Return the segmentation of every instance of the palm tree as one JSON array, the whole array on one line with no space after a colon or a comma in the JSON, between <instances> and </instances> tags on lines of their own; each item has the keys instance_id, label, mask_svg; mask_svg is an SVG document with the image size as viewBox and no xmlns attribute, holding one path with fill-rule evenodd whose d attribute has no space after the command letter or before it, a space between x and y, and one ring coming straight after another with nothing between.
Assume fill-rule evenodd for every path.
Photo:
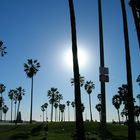
<instances>
[{"instance_id":1,"label":"palm tree","mask_svg":"<svg viewBox=\"0 0 140 140\"><path fill-rule=\"evenodd\" d=\"M46 123L48 119L47 112L48 103L44 103L44 107L46 111Z\"/></svg>"},{"instance_id":2,"label":"palm tree","mask_svg":"<svg viewBox=\"0 0 140 140\"><path fill-rule=\"evenodd\" d=\"M32 113L33 99L33 78L34 76L38 71L40 67L40 63L36 60L28 59L26 64L25 62L24 65L24 70L27 75L28 78L31 78L31 101L30 116L30 125L32 122Z\"/></svg>"},{"instance_id":3,"label":"palm tree","mask_svg":"<svg viewBox=\"0 0 140 140\"><path fill-rule=\"evenodd\" d=\"M99 113L99 119L101 123L101 103L100 103L95 106L95 107Z\"/></svg>"},{"instance_id":4,"label":"palm tree","mask_svg":"<svg viewBox=\"0 0 140 140\"><path fill-rule=\"evenodd\" d=\"M5 114L4 121L6 121L6 114L9 108L8 109L7 105L4 105L2 109L3 109L3 113Z\"/></svg>"},{"instance_id":5,"label":"palm tree","mask_svg":"<svg viewBox=\"0 0 140 140\"><path fill-rule=\"evenodd\" d=\"M6 47L3 46L3 42L1 40L0 43L0 53L2 57L8 52L5 51Z\"/></svg>"},{"instance_id":6,"label":"palm tree","mask_svg":"<svg viewBox=\"0 0 140 140\"><path fill-rule=\"evenodd\" d=\"M134 105L134 115L136 116L137 120L137 122L139 122L138 118L140 114L140 107L136 105L135 107Z\"/></svg>"},{"instance_id":7,"label":"palm tree","mask_svg":"<svg viewBox=\"0 0 140 140\"><path fill-rule=\"evenodd\" d=\"M63 98L62 94L58 94L58 107L60 105L60 101L64 99ZM60 120L60 108L59 110L59 122Z\"/></svg>"},{"instance_id":8,"label":"palm tree","mask_svg":"<svg viewBox=\"0 0 140 140\"><path fill-rule=\"evenodd\" d=\"M3 97L0 97L0 111L1 115L0 113L1 117L1 120L0 121L2 121L2 110L4 102L4 101Z\"/></svg>"},{"instance_id":9,"label":"palm tree","mask_svg":"<svg viewBox=\"0 0 140 140\"><path fill-rule=\"evenodd\" d=\"M137 33L138 40L139 46L140 48L140 19L139 21L140 15L140 7L139 0L130 0L129 4L131 7L134 20Z\"/></svg>"},{"instance_id":10,"label":"palm tree","mask_svg":"<svg viewBox=\"0 0 140 140\"><path fill-rule=\"evenodd\" d=\"M139 94L136 96L139 101L139 107L140 105L140 94Z\"/></svg>"},{"instance_id":11,"label":"palm tree","mask_svg":"<svg viewBox=\"0 0 140 140\"><path fill-rule=\"evenodd\" d=\"M43 123L44 121L44 113L45 109L44 105L41 106L41 110L43 113Z\"/></svg>"},{"instance_id":12,"label":"palm tree","mask_svg":"<svg viewBox=\"0 0 140 140\"><path fill-rule=\"evenodd\" d=\"M85 79L83 75L82 77L79 73L79 78L80 82L79 80L80 84L81 88L84 84L85 82ZM74 84L74 78L71 78L71 82L70 80L72 87Z\"/></svg>"},{"instance_id":13,"label":"palm tree","mask_svg":"<svg viewBox=\"0 0 140 140\"><path fill-rule=\"evenodd\" d=\"M55 113L55 123L57 120L57 110L58 106L59 106L57 102L54 103Z\"/></svg>"},{"instance_id":14,"label":"palm tree","mask_svg":"<svg viewBox=\"0 0 140 140\"><path fill-rule=\"evenodd\" d=\"M76 29L75 14L74 9L73 0L70 0L68 1L69 3L70 18L71 24L71 30L72 46L73 61L73 65L74 79L74 83L75 93L75 97L76 113L76 134L77 140L85 140L85 133L83 119L81 107L81 94L80 90L79 73L78 57L77 50L77 46Z\"/></svg>"},{"instance_id":15,"label":"palm tree","mask_svg":"<svg viewBox=\"0 0 140 140\"><path fill-rule=\"evenodd\" d=\"M137 81L140 86L140 75L139 75L136 80L136 83Z\"/></svg>"},{"instance_id":16,"label":"palm tree","mask_svg":"<svg viewBox=\"0 0 140 140\"><path fill-rule=\"evenodd\" d=\"M5 88L4 84L0 84L0 91L1 97L3 100L2 94L5 90L6 86ZM2 121L2 105L1 103L0 110L0 121Z\"/></svg>"},{"instance_id":17,"label":"palm tree","mask_svg":"<svg viewBox=\"0 0 140 140\"><path fill-rule=\"evenodd\" d=\"M59 108L61 112L61 121L64 121L64 116L65 104L61 104L60 103Z\"/></svg>"},{"instance_id":18,"label":"palm tree","mask_svg":"<svg viewBox=\"0 0 140 140\"><path fill-rule=\"evenodd\" d=\"M12 112L13 108L13 103L14 95L15 91L12 89L8 92L8 96L11 101L11 121L12 123L12 118L13 110Z\"/></svg>"},{"instance_id":19,"label":"palm tree","mask_svg":"<svg viewBox=\"0 0 140 140\"><path fill-rule=\"evenodd\" d=\"M89 96L89 100L90 114L90 118L92 122L93 120L92 119L92 115L91 102L91 96L90 96L92 92L92 91L95 87L95 86L92 81L86 81L86 83L84 87L85 87L85 89L87 92Z\"/></svg>"},{"instance_id":20,"label":"palm tree","mask_svg":"<svg viewBox=\"0 0 140 140\"><path fill-rule=\"evenodd\" d=\"M58 96L59 92L58 92L57 88L52 88L49 90L48 91L47 97L48 96L50 100L49 101L51 105L51 123L53 119L53 107L55 102L58 102Z\"/></svg>"},{"instance_id":21,"label":"palm tree","mask_svg":"<svg viewBox=\"0 0 140 140\"><path fill-rule=\"evenodd\" d=\"M73 107L74 117L74 122L75 120L75 102L73 100L71 103L72 109Z\"/></svg>"},{"instance_id":22,"label":"palm tree","mask_svg":"<svg viewBox=\"0 0 140 140\"><path fill-rule=\"evenodd\" d=\"M85 107L83 103L82 102L81 107L83 113L85 109Z\"/></svg>"},{"instance_id":23,"label":"palm tree","mask_svg":"<svg viewBox=\"0 0 140 140\"><path fill-rule=\"evenodd\" d=\"M23 95L25 95L25 91L22 87L18 87L17 89L16 87L17 98L18 104L17 113L16 124L18 120L19 109L22 98Z\"/></svg>"},{"instance_id":24,"label":"palm tree","mask_svg":"<svg viewBox=\"0 0 140 140\"><path fill-rule=\"evenodd\" d=\"M69 112L70 101L67 101L66 103L68 107L68 121L70 121L70 110Z\"/></svg>"},{"instance_id":25,"label":"palm tree","mask_svg":"<svg viewBox=\"0 0 140 140\"><path fill-rule=\"evenodd\" d=\"M133 108L134 110L133 97L133 93L132 80L131 65L131 59L130 55L129 40L128 32L127 19L125 5L124 0L120 0L122 12L123 22L124 35L125 47L125 51L126 67L127 82L128 88L128 99L127 97L128 103L128 116L129 120L128 127L128 140L132 139L135 140L136 138L136 131L134 119L134 113Z\"/></svg>"},{"instance_id":26,"label":"palm tree","mask_svg":"<svg viewBox=\"0 0 140 140\"><path fill-rule=\"evenodd\" d=\"M17 117L16 110L17 101L18 97L17 90L14 90L14 97L13 98L15 106L15 112L14 119L16 122L16 115Z\"/></svg>"},{"instance_id":27,"label":"palm tree","mask_svg":"<svg viewBox=\"0 0 140 140\"><path fill-rule=\"evenodd\" d=\"M101 101L101 94L98 94L97 97L99 101L100 103Z\"/></svg>"},{"instance_id":28,"label":"palm tree","mask_svg":"<svg viewBox=\"0 0 140 140\"><path fill-rule=\"evenodd\" d=\"M112 103L117 110L118 114L118 115L119 125L120 123L120 116L119 112L120 106L122 103L121 97L118 95L114 95L112 99Z\"/></svg>"}]
</instances>

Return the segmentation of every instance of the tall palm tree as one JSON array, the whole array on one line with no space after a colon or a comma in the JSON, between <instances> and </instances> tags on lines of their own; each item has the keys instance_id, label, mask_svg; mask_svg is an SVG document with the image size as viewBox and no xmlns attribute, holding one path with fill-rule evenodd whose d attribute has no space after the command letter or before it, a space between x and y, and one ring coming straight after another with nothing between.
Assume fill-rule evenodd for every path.
<instances>
[{"instance_id":1,"label":"tall palm tree","mask_svg":"<svg viewBox=\"0 0 140 140\"><path fill-rule=\"evenodd\" d=\"M47 97L48 96L50 100L49 101L51 105L51 123L53 120L53 107L55 102L58 102L58 96L59 92L58 92L57 88L52 88L49 90L48 91Z\"/></svg>"},{"instance_id":2,"label":"tall palm tree","mask_svg":"<svg viewBox=\"0 0 140 140\"><path fill-rule=\"evenodd\" d=\"M18 87L17 89L16 87L17 96L18 106L17 110L17 114L16 123L17 123L19 111L20 104L22 99L22 96L25 95L25 91L22 87Z\"/></svg>"},{"instance_id":3,"label":"tall palm tree","mask_svg":"<svg viewBox=\"0 0 140 140\"><path fill-rule=\"evenodd\" d=\"M6 114L9 108L8 109L7 105L4 105L2 109L3 109L3 113L5 114L4 121L6 121Z\"/></svg>"},{"instance_id":4,"label":"tall palm tree","mask_svg":"<svg viewBox=\"0 0 140 140\"><path fill-rule=\"evenodd\" d=\"M55 123L57 120L57 110L58 106L59 106L57 102L54 103L55 113Z\"/></svg>"},{"instance_id":5,"label":"tall palm tree","mask_svg":"<svg viewBox=\"0 0 140 140\"><path fill-rule=\"evenodd\" d=\"M120 106L122 103L121 97L118 95L114 95L112 99L112 103L117 110L118 114L118 115L119 125L120 123L120 116L119 112Z\"/></svg>"},{"instance_id":6,"label":"tall palm tree","mask_svg":"<svg viewBox=\"0 0 140 140\"><path fill-rule=\"evenodd\" d=\"M135 107L134 105L134 114L137 119L137 122L139 122L138 118L140 114L140 107L136 105Z\"/></svg>"},{"instance_id":7,"label":"tall palm tree","mask_svg":"<svg viewBox=\"0 0 140 140\"><path fill-rule=\"evenodd\" d=\"M3 46L3 42L1 40L0 43L0 55L3 57L7 52L4 50L7 48Z\"/></svg>"},{"instance_id":8,"label":"tall palm tree","mask_svg":"<svg viewBox=\"0 0 140 140\"><path fill-rule=\"evenodd\" d=\"M139 94L136 96L139 101L139 107L140 105L140 94Z\"/></svg>"},{"instance_id":9,"label":"tall palm tree","mask_svg":"<svg viewBox=\"0 0 140 140\"><path fill-rule=\"evenodd\" d=\"M0 95L1 99L3 99L2 93L4 92L6 87L5 86L4 84L0 84L0 93L1 97ZM0 121L2 121L2 105L1 103L0 110Z\"/></svg>"},{"instance_id":10,"label":"tall palm tree","mask_svg":"<svg viewBox=\"0 0 140 140\"><path fill-rule=\"evenodd\" d=\"M68 0L69 4L70 17L71 25L71 31L72 47L73 60L73 64L74 80L75 96L76 118L76 134L77 140L85 140L85 133L83 119L81 107L81 94L80 90L79 73L78 56L77 50L77 46L76 29L75 14L74 9L73 0Z\"/></svg>"},{"instance_id":11,"label":"tall palm tree","mask_svg":"<svg viewBox=\"0 0 140 140\"><path fill-rule=\"evenodd\" d=\"M15 109L14 119L16 122L16 117L17 115L16 110L17 112L16 107L17 103L18 99L17 101L18 97L17 90L14 90L14 94L13 101L14 99Z\"/></svg>"},{"instance_id":12,"label":"tall palm tree","mask_svg":"<svg viewBox=\"0 0 140 140\"><path fill-rule=\"evenodd\" d=\"M40 63L36 60L28 59L26 64L25 62L24 65L24 70L27 75L28 78L31 78L31 100L30 115L30 125L32 122L32 113L33 99L33 78L34 76L38 71L40 67Z\"/></svg>"},{"instance_id":13,"label":"tall palm tree","mask_svg":"<svg viewBox=\"0 0 140 140\"><path fill-rule=\"evenodd\" d=\"M64 116L65 104L60 104L59 106L61 113L61 121L64 121Z\"/></svg>"},{"instance_id":14,"label":"tall palm tree","mask_svg":"<svg viewBox=\"0 0 140 140\"><path fill-rule=\"evenodd\" d=\"M101 103L98 103L95 107L99 113L99 119L101 123Z\"/></svg>"},{"instance_id":15,"label":"tall palm tree","mask_svg":"<svg viewBox=\"0 0 140 140\"><path fill-rule=\"evenodd\" d=\"M130 0L129 4L131 7L134 20L137 34L139 46L140 49L140 22L139 17L140 19L140 7L139 0Z\"/></svg>"},{"instance_id":16,"label":"tall palm tree","mask_svg":"<svg viewBox=\"0 0 140 140\"><path fill-rule=\"evenodd\" d=\"M12 123L12 119L13 109L13 105L14 93L15 93L14 89L12 89L8 92L8 96L11 101L11 121Z\"/></svg>"},{"instance_id":17,"label":"tall palm tree","mask_svg":"<svg viewBox=\"0 0 140 140\"><path fill-rule=\"evenodd\" d=\"M131 65L131 59L130 55L129 40L128 32L127 19L125 5L124 0L120 0L122 12L123 24L124 37L125 45L125 51L126 67L127 82L128 88L128 115L129 120L128 123L128 140L133 140L131 139L136 140L136 131L134 119L134 113L133 108L134 110L133 97L133 93L132 80Z\"/></svg>"},{"instance_id":18,"label":"tall palm tree","mask_svg":"<svg viewBox=\"0 0 140 140\"><path fill-rule=\"evenodd\" d=\"M67 101L66 103L68 107L68 121L70 121L70 110L69 112L70 101Z\"/></svg>"},{"instance_id":19,"label":"tall palm tree","mask_svg":"<svg viewBox=\"0 0 140 140\"><path fill-rule=\"evenodd\" d=\"M73 100L71 103L72 108L73 108L74 120L75 122L75 102Z\"/></svg>"},{"instance_id":20,"label":"tall palm tree","mask_svg":"<svg viewBox=\"0 0 140 140\"><path fill-rule=\"evenodd\" d=\"M3 97L0 97L0 116L1 114L0 118L1 116L0 121L2 121L2 110L4 102L4 101Z\"/></svg>"},{"instance_id":21,"label":"tall palm tree","mask_svg":"<svg viewBox=\"0 0 140 140\"><path fill-rule=\"evenodd\" d=\"M95 87L95 86L92 81L86 81L86 83L84 87L85 87L85 89L87 92L89 96L89 100L90 114L90 120L93 121L92 116L91 102L91 96L90 96L92 92L92 91Z\"/></svg>"},{"instance_id":22,"label":"tall palm tree","mask_svg":"<svg viewBox=\"0 0 140 140\"><path fill-rule=\"evenodd\" d=\"M58 107L60 105L60 101L64 99L63 98L62 94L58 94ZM60 120L60 108L59 110L59 122Z\"/></svg>"},{"instance_id":23,"label":"tall palm tree","mask_svg":"<svg viewBox=\"0 0 140 140\"><path fill-rule=\"evenodd\" d=\"M41 111L43 112L43 123L44 121L44 116L45 108L44 103L41 107Z\"/></svg>"},{"instance_id":24,"label":"tall palm tree","mask_svg":"<svg viewBox=\"0 0 140 140\"><path fill-rule=\"evenodd\" d=\"M46 123L48 119L47 113L48 103L44 103L44 107L46 111Z\"/></svg>"}]
</instances>

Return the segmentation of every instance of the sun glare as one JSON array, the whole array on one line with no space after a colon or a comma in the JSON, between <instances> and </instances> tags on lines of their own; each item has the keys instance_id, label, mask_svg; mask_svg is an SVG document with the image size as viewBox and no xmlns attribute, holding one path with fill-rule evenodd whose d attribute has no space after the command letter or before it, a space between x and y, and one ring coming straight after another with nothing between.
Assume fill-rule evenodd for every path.
<instances>
[{"instance_id":1,"label":"sun glare","mask_svg":"<svg viewBox=\"0 0 140 140\"><path fill-rule=\"evenodd\" d=\"M78 51L78 57L79 67L82 68L86 67L88 59L88 55L86 51L82 48L79 48ZM72 53L72 49L71 51L70 49L66 51L65 54L65 58L64 56L65 62L66 63L68 67L72 67L73 65L73 60Z\"/></svg>"}]
</instances>

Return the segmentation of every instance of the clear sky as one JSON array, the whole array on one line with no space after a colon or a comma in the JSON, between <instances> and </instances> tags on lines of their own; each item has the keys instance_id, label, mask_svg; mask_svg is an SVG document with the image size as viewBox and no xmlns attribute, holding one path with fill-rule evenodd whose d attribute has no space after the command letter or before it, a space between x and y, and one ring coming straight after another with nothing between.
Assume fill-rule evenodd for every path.
<instances>
[{"instance_id":1,"label":"clear sky","mask_svg":"<svg viewBox=\"0 0 140 140\"><path fill-rule=\"evenodd\" d=\"M5 101L9 108L6 118L10 119L10 101L8 98L8 92L10 89L14 89L21 86L25 89L26 93L22 100L20 108L23 120L29 120L30 104L30 95L31 79L27 78L26 74L25 74L23 65L29 58L36 59L40 62L41 67L34 79L34 88L33 119L40 120L41 111L40 106L46 102L48 102L47 91L52 87L56 87L63 96L62 104L68 100L73 101L74 99L74 93L73 88L70 83L70 80L73 76L73 69L69 66L70 61L66 61L67 57L67 53L71 48L71 39L68 0L0 0L0 40L2 40L7 48L7 54L3 57L0 58L0 83L2 83L6 86L6 90L3 94ZM105 64L109 69L110 82L106 84L107 120L117 119L117 113L112 103L112 98L117 92L119 86L126 83L126 72L123 31L121 8L119 0L102 0L103 23L104 35ZM74 0L76 17L78 46L79 50L83 50L86 56L82 58L87 60L84 65L80 65L80 74L85 77L85 80L92 80L95 84L95 88L91 94L93 118L98 120L98 113L95 108L95 106L98 102L97 95L100 91L99 74L99 67L100 63L99 56L98 10L97 0ZM136 78L140 73L140 51L138 45L136 34L136 30L134 26L131 10L128 4L129 0L125 0L128 19L129 34L130 42L132 70L134 94L134 98L140 92L140 88L136 82ZM88 95L82 87L81 91L82 97L82 101L85 105L84 120L87 115L87 119L89 119ZM73 116L72 108L70 108L72 120ZM67 107L66 109L66 120L67 118ZM50 104L48 108L50 111Z\"/></svg>"}]
</instances>

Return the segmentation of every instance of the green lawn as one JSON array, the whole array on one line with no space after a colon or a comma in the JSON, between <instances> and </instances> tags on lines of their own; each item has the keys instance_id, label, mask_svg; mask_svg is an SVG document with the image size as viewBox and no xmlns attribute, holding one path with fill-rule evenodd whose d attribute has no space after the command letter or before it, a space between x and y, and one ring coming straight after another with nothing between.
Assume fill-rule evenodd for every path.
<instances>
[{"instance_id":1,"label":"green lawn","mask_svg":"<svg viewBox=\"0 0 140 140\"><path fill-rule=\"evenodd\" d=\"M30 125L29 124L25 124L14 126L16 125L0 125L0 140L25 140L23 139L32 140L46 140L46 138L45 133L43 128L44 126L44 124L38 123ZM52 122L54 123L49 123L49 131L48 135L47 140L74 140L74 135L75 123L73 122ZM127 126L114 124L107 124L107 140L127 140ZM87 122L85 123L86 135L87 140L101 140L100 127L99 123ZM140 140L140 128L138 129L137 127L137 140Z\"/></svg>"}]
</instances>

